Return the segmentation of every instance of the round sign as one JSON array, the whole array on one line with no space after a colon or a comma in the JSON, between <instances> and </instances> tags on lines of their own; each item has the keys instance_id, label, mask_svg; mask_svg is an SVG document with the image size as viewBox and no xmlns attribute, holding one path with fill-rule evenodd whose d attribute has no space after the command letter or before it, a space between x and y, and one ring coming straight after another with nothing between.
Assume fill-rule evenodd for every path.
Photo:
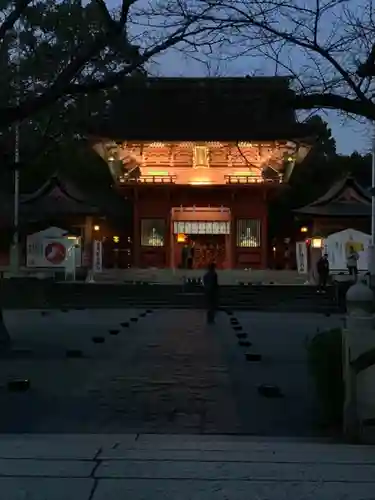
<instances>
[{"instance_id":1,"label":"round sign","mask_svg":"<svg viewBox=\"0 0 375 500\"><path fill-rule=\"evenodd\" d=\"M61 264L65 259L66 257L66 250L65 246L61 243L57 242L52 242L47 245L45 249L45 256L46 260L55 265Z\"/></svg>"}]
</instances>

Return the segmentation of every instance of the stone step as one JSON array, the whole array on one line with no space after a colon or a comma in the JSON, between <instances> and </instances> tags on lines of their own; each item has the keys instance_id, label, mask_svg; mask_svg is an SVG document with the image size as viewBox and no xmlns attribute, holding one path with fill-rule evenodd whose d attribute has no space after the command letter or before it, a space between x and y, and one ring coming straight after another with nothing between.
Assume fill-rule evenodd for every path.
<instances>
[{"instance_id":1,"label":"stone step","mask_svg":"<svg viewBox=\"0 0 375 500\"><path fill-rule=\"evenodd\" d=\"M311 442L286 439L262 439L257 437L206 435L43 435L0 435L0 486L3 499L40 498L47 500L116 500L120 498L163 500L168 499L189 500L201 498L208 500L247 500L253 498L261 500L310 499L334 500L342 498L346 500L372 500L375 487L375 447L321 442Z\"/></svg>"}]
</instances>

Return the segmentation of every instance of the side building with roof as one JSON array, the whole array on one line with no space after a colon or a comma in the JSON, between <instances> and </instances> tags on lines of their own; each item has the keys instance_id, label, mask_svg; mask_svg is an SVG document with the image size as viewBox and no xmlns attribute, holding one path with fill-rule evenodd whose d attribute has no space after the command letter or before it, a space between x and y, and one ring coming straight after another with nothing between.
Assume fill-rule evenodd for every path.
<instances>
[{"instance_id":1,"label":"side building with roof","mask_svg":"<svg viewBox=\"0 0 375 500\"><path fill-rule=\"evenodd\" d=\"M348 175L333 184L331 188L322 196L308 205L295 210L295 213L302 225L306 225L309 230L309 235L321 236L325 237L331 234L350 228L369 234L371 227L371 193L357 182L353 176Z\"/></svg>"},{"instance_id":2,"label":"side building with roof","mask_svg":"<svg viewBox=\"0 0 375 500\"><path fill-rule=\"evenodd\" d=\"M129 267L131 262L131 242L129 230L129 222L131 218L131 205L118 195L115 191L111 193L96 192L95 194L83 192L74 183L54 173L42 186L33 193L20 195L19 222L21 265L26 263L26 241L27 235L43 230L49 227L59 227L66 230L71 234L82 238L83 246L83 255L89 260L94 237L103 240L105 267L112 267L116 265L123 267ZM7 193L2 193L0 208L1 208L0 225L2 237L0 241L0 265L9 265L9 248L12 240L14 204L12 197Z\"/></svg>"}]
</instances>

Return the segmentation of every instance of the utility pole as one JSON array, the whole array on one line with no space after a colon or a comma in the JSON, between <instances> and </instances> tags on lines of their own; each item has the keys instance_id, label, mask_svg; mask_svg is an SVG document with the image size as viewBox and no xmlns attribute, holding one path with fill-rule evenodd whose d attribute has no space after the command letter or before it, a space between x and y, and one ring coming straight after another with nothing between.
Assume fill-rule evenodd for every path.
<instances>
[{"instance_id":1,"label":"utility pole","mask_svg":"<svg viewBox=\"0 0 375 500\"><path fill-rule=\"evenodd\" d=\"M19 167L20 159L20 126L18 120L14 127L14 200L13 235L10 259L11 261L11 270L14 275L19 273L20 252L19 245L19 221L20 173ZM16 27L16 70L15 93L15 100L16 106L19 106L20 102L20 39L18 30Z\"/></svg>"},{"instance_id":2,"label":"utility pole","mask_svg":"<svg viewBox=\"0 0 375 500\"><path fill-rule=\"evenodd\" d=\"M371 122L372 134L372 142L371 146L372 152L372 172L371 195L372 199L371 218L371 243L368 249L368 271L370 275L370 285L375 287L375 123Z\"/></svg>"}]
</instances>

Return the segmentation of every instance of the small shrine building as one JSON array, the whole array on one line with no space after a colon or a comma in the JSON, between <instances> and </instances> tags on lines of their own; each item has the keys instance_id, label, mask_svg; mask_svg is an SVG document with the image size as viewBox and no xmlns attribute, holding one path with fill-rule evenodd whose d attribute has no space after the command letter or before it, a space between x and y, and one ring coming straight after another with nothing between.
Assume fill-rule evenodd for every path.
<instances>
[{"instance_id":1,"label":"small shrine building","mask_svg":"<svg viewBox=\"0 0 375 500\"><path fill-rule=\"evenodd\" d=\"M350 174L346 176L334 183L330 189L322 196L308 205L295 210L295 212L302 226L308 227L308 235L325 237L331 234L350 228L370 234L371 228L371 205L372 201L370 191L363 188Z\"/></svg>"}]
</instances>

